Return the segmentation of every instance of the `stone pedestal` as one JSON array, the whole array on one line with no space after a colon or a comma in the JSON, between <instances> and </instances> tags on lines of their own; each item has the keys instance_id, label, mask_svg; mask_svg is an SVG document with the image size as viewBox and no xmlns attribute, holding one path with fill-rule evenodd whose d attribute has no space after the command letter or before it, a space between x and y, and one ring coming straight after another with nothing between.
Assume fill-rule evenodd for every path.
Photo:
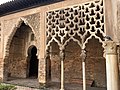
<instances>
[{"instance_id":1,"label":"stone pedestal","mask_svg":"<svg viewBox=\"0 0 120 90\"><path fill-rule=\"evenodd\" d=\"M105 51L106 63L106 67L107 81L107 90L119 90L119 80L118 65L118 59L117 50L117 46L115 42L111 41L106 41L105 44Z\"/></svg>"}]
</instances>

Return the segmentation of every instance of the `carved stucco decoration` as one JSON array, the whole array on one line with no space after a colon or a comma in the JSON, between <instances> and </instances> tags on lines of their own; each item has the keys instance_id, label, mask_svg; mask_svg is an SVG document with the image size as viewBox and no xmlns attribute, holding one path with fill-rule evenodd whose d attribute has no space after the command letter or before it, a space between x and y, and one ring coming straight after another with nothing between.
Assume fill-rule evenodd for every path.
<instances>
[{"instance_id":1,"label":"carved stucco decoration","mask_svg":"<svg viewBox=\"0 0 120 90\"><path fill-rule=\"evenodd\" d=\"M57 10L47 12L47 24L46 28L47 28L46 32L47 38L47 49L50 45L50 44L53 40L58 43L58 44L61 48L61 45L65 47L65 46L71 39L77 42L82 49L86 48L85 47L85 44L89 42L87 41L93 37L97 38L101 43L103 43L105 34L104 23L104 5L103 0L97 0L95 1L89 2L82 4L77 5L66 8L62 8Z\"/></svg>"},{"instance_id":2,"label":"carved stucco decoration","mask_svg":"<svg viewBox=\"0 0 120 90\"><path fill-rule=\"evenodd\" d=\"M111 41L105 41L104 48L105 46L105 51L104 49L105 54L110 55L108 54L113 54L111 55L116 54L117 54L117 46L115 42Z\"/></svg>"},{"instance_id":3,"label":"carved stucco decoration","mask_svg":"<svg viewBox=\"0 0 120 90\"><path fill-rule=\"evenodd\" d=\"M24 17L29 24L31 25L35 32L36 33L36 37L39 36L40 36L40 29L39 31L40 27L40 14L39 13L30 15Z\"/></svg>"},{"instance_id":4,"label":"carved stucco decoration","mask_svg":"<svg viewBox=\"0 0 120 90\"><path fill-rule=\"evenodd\" d=\"M4 53L4 57L7 57L9 54L9 49L12 38L15 32L17 27L17 23L15 22L18 22L18 18L14 19L4 20L3 30L3 34L5 34L4 37L5 39L4 44L5 42Z\"/></svg>"},{"instance_id":5,"label":"carved stucco decoration","mask_svg":"<svg viewBox=\"0 0 120 90\"><path fill-rule=\"evenodd\" d=\"M35 14L29 15L24 17L29 24L30 24L33 29L35 33L35 37L36 39L34 40L38 40L36 42L38 50L40 47L39 43L40 45L40 14L38 13Z\"/></svg>"},{"instance_id":6,"label":"carved stucco decoration","mask_svg":"<svg viewBox=\"0 0 120 90\"><path fill-rule=\"evenodd\" d=\"M4 24L3 28L4 30L3 29L3 34L7 35L11 35L9 34L11 33L13 28L16 27L16 23L18 22L18 18L13 19L5 20L4 19Z\"/></svg>"}]
</instances>

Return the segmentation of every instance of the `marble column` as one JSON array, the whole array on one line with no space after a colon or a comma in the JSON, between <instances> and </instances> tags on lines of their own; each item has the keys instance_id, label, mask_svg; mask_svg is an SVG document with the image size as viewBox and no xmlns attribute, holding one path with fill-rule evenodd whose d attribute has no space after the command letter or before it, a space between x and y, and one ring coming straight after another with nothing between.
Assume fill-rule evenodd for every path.
<instances>
[{"instance_id":1,"label":"marble column","mask_svg":"<svg viewBox=\"0 0 120 90\"><path fill-rule=\"evenodd\" d=\"M85 71L86 73L85 66L86 54L86 52L83 48L81 51L81 55L80 56L82 60L82 65L83 77L83 90L86 90L86 75Z\"/></svg>"},{"instance_id":2,"label":"marble column","mask_svg":"<svg viewBox=\"0 0 120 90\"><path fill-rule=\"evenodd\" d=\"M61 67L61 86L60 90L64 90L64 64L65 54L63 49L60 50L60 55Z\"/></svg>"},{"instance_id":3,"label":"marble column","mask_svg":"<svg viewBox=\"0 0 120 90\"><path fill-rule=\"evenodd\" d=\"M105 52L106 64L106 68L107 82L107 90L119 90L119 80L118 65L118 60L117 47L116 43L112 41L105 41Z\"/></svg>"}]
</instances>

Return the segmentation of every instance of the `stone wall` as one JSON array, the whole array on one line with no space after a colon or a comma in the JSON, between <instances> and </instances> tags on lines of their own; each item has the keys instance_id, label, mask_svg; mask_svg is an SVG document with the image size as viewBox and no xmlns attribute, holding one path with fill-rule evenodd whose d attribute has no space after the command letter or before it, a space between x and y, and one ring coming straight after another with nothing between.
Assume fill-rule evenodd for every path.
<instances>
[{"instance_id":1,"label":"stone wall","mask_svg":"<svg viewBox=\"0 0 120 90\"><path fill-rule=\"evenodd\" d=\"M105 76L106 78L105 71L105 59L103 57L103 48L102 48L100 43L96 39L92 39L92 41L91 39L87 45L86 49L87 53L86 66L86 79L89 80L93 80L94 82L94 86L101 87L105 87L106 85L106 80ZM77 44L78 43L76 43L72 41L70 41L66 47L65 54L64 68L65 72L65 82L68 83L74 83L78 82L82 80L82 62L80 56L81 49L80 48ZM58 48L57 43L53 43L55 44L52 44L53 49L52 47L51 64L51 80L55 82L60 82L60 65L59 50L59 46Z\"/></svg>"}]
</instances>

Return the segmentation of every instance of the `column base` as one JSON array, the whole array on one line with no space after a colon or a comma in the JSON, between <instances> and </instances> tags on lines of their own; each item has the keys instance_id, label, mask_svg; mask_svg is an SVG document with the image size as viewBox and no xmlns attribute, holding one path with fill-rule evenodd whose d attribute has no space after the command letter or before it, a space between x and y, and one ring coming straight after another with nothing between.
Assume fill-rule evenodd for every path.
<instances>
[{"instance_id":1,"label":"column base","mask_svg":"<svg viewBox=\"0 0 120 90\"><path fill-rule=\"evenodd\" d=\"M61 89L59 90L63 90L65 89Z\"/></svg>"},{"instance_id":2,"label":"column base","mask_svg":"<svg viewBox=\"0 0 120 90\"><path fill-rule=\"evenodd\" d=\"M42 89L46 89L47 88L47 84L45 83L39 83L39 88Z\"/></svg>"}]
</instances>

